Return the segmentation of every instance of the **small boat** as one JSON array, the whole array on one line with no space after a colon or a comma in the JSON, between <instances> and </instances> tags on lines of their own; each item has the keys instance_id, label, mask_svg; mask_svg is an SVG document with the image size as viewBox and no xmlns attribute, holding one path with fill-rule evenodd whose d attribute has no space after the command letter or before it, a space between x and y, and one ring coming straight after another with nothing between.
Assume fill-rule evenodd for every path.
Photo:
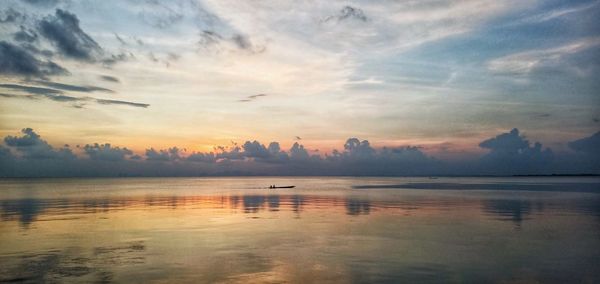
<instances>
[{"instance_id":1,"label":"small boat","mask_svg":"<svg viewBox=\"0 0 600 284\"><path fill-rule=\"evenodd\" d=\"M271 185L270 184L269 189L275 189L290 188L295 188L295 186L291 185L293 186L279 186Z\"/></svg>"}]
</instances>

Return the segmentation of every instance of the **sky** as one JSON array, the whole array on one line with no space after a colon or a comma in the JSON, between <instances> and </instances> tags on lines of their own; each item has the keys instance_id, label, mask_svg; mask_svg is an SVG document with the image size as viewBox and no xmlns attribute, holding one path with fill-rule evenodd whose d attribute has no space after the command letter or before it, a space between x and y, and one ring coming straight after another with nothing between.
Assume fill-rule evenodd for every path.
<instances>
[{"instance_id":1,"label":"sky","mask_svg":"<svg viewBox=\"0 0 600 284\"><path fill-rule=\"evenodd\" d=\"M4 160L0 174L7 176L94 175L93 161L112 161L97 175L149 175L167 172L177 175L230 174L348 174L352 175L453 174L599 173L600 87L600 1L480 1L267 1L125 0L121 1L29 0L3 0L0 9L0 137L4 137L0 152ZM62 170L51 171L58 159ZM143 162L145 171L133 171Z\"/></svg>"}]
</instances>

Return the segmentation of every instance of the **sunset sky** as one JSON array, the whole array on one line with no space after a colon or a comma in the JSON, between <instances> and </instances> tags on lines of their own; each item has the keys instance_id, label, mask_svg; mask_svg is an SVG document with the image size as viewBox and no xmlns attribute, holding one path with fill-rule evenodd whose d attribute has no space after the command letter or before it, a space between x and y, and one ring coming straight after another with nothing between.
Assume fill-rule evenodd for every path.
<instances>
[{"instance_id":1,"label":"sunset sky","mask_svg":"<svg viewBox=\"0 0 600 284\"><path fill-rule=\"evenodd\" d=\"M590 136L600 129L600 1L480 1L196 1L192 0L152 1L3 0L0 9L0 136L18 135L22 128L32 128L53 146L104 143L126 147L141 155L149 148L163 149L174 146L191 151L208 152L221 145L243 144L245 140L278 141L285 150L298 141L312 154L340 150L348 137L368 139L373 147L421 146L422 151L437 158L454 159L486 152L478 143L517 127L530 141L539 141L557 153L569 151L568 142Z\"/></svg>"}]
</instances>

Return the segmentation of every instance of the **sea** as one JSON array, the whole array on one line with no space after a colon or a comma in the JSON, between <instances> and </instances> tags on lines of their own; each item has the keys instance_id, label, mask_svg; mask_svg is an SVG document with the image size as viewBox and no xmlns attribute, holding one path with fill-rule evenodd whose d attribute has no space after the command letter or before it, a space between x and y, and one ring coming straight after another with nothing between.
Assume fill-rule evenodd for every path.
<instances>
[{"instance_id":1,"label":"sea","mask_svg":"<svg viewBox=\"0 0 600 284\"><path fill-rule=\"evenodd\" d=\"M0 282L22 283L600 283L600 177L299 177L217 177L211 178L124 178L0 179ZM270 185L296 187L272 189Z\"/></svg>"}]
</instances>

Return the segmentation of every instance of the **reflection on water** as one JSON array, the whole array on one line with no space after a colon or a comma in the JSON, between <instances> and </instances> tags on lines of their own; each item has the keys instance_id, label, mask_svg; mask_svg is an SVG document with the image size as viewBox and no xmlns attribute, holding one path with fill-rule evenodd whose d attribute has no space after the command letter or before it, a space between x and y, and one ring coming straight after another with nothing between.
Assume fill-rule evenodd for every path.
<instances>
[{"instance_id":1,"label":"reflection on water","mask_svg":"<svg viewBox=\"0 0 600 284\"><path fill-rule=\"evenodd\" d=\"M596 268L600 263L600 193L592 190L590 184L600 184L596 179L441 179L436 184L428 180L391 178L315 178L281 179L265 178L227 179L127 179L7 180L0 183L0 282L43 282L66 281L89 282L249 282L441 282L599 282L600 278ZM260 187L273 184L296 184L296 189L274 190ZM542 190L541 184L548 185L549 191ZM463 183L466 190L456 190ZM526 190L528 185L534 185L532 191Z\"/></svg>"},{"instance_id":2,"label":"reflection on water","mask_svg":"<svg viewBox=\"0 0 600 284\"><path fill-rule=\"evenodd\" d=\"M526 200L487 200L483 202L483 209L486 213L498 215L498 219L503 220L511 220L519 226L523 220L528 219L528 215L531 214L532 209L531 202Z\"/></svg>"}]
</instances>

